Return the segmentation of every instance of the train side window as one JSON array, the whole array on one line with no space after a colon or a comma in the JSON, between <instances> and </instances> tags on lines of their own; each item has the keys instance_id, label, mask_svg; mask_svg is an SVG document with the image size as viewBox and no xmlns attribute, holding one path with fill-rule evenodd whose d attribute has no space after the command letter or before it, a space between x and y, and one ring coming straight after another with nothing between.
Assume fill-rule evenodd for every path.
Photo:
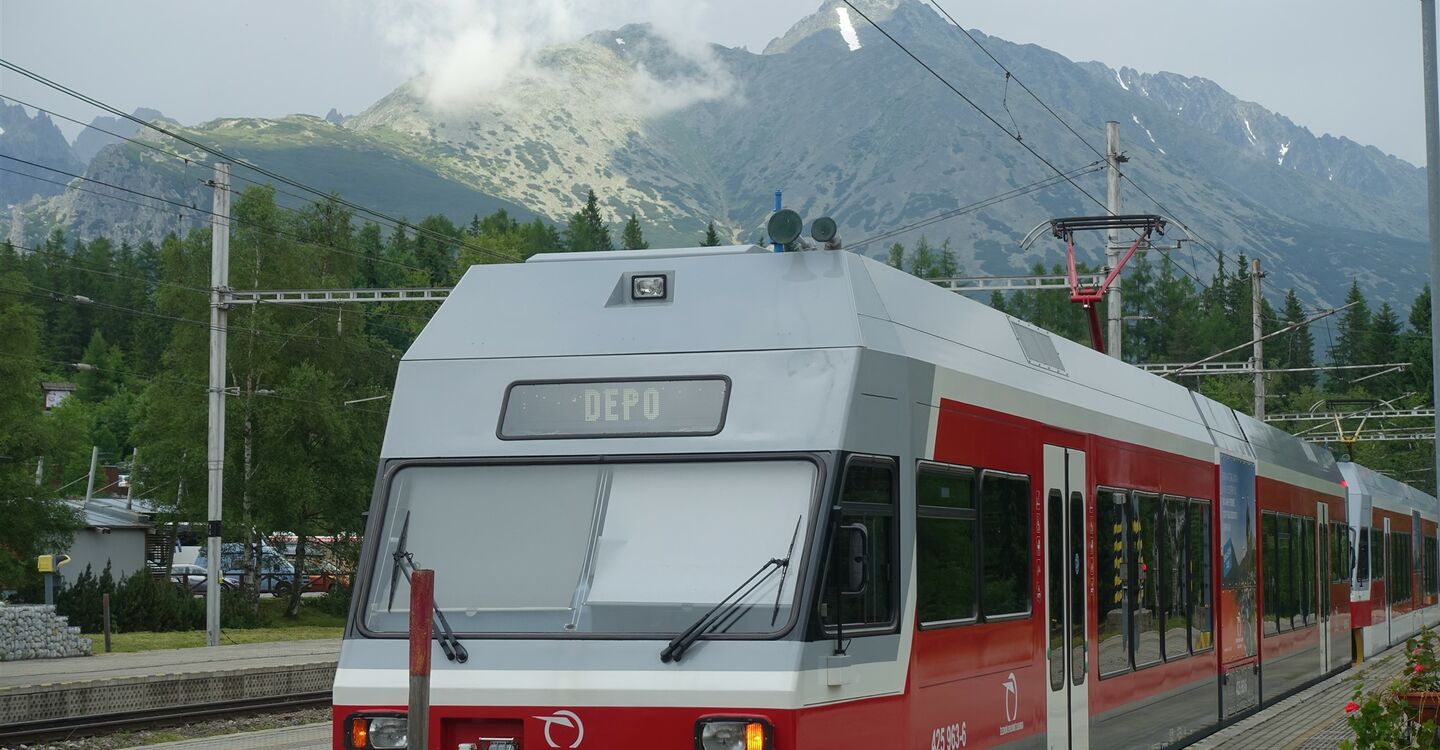
<instances>
[{"instance_id":1,"label":"train side window","mask_svg":"<svg viewBox=\"0 0 1440 750\"><path fill-rule=\"evenodd\" d=\"M922 463L918 469L916 494L917 502L916 544L918 608L921 628L973 621L976 616L976 536L977 518L974 499L975 474L972 469Z\"/></svg>"},{"instance_id":2,"label":"train side window","mask_svg":"<svg viewBox=\"0 0 1440 750\"><path fill-rule=\"evenodd\" d=\"M1264 635L1273 635L1279 633L1280 591L1279 580L1282 566L1278 550L1278 520L1275 512L1263 511L1261 524L1262 538L1263 598L1262 617L1264 624L1262 631Z\"/></svg>"},{"instance_id":3,"label":"train side window","mask_svg":"<svg viewBox=\"0 0 1440 750\"><path fill-rule=\"evenodd\" d=\"M1187 568L1188 602L1187 612L1190 636L1190 648L1192 653L1211 648L1213 644L1212 627L1210 516L1210 504L1205 501L1192 499L1189 503L1189 518L1186 525L1188 549L1185 560Z\"/></svg>"},{"instance_id":4,"label":"train side window","mask_svg":"<svg viewBox=\"0 0 1440 750\"><path fill-rule=\"evenodd\" d=\"M1411 575L1410 539L1408 532L1391 532L1390 537L1391 567L1390 585L1388 589L1391 603L1398 604L1411 600Z\"/></svg>"},{"instance_id":5,"label":"train side window","mask_svg":"<svg viewBox=\"0 0 1440 750\"><path fill-rule=\"evenodd\" d=\"M1129 593L1129 566L1127 561L1130 511L1127 492L1103 487L1096 490L1097 521L1095 538L1097 567L1097 607L1098 667L1101 678L1130 671L1130 626L1127 616Z\"/></svg>"},{"instance_id":6,"label":"train side window","mask_svg":"<svg viewBox=\"0 0 1440 750\"><path fill-rule=\"evenodd\" d=\"M1423 541L1424 547L1424 566L1423 577L1426 595L1433 596L1440 592L1440 580L1437 580L1437 563L1440 563L1440 545L1435 537L1425 537Z\"/></svg>"},{"instance_id":7,"label":"train side window","mask_svg":"<svg viewBox=\"0 0 1440 750\"><path fill-rule=\"evenodd\" d=\"M840 596L845 630L892 626L895 621L896 566L894 562L897 530L895 504L896 472L894 459L868 456L851 456L846 466L839 496L840 526L864 526L866 541L864 583L859 592ZM849 557L833 538L826 577L819 599L819 609L823 626L833 628L835 618L833 614L835 594L833 576L839 576L842 582L848 577Z\"/></svg>"},{"instance_id":8,"label":"train side window","mask_svg":"<svg viewBox=\"0 0 1440 750\"><path fill-rule=\"evenodd\" d=\"M1370 528L1370 560L1371 580L1382 581L1386 579L1384 563L1384 533L1382 529L1375 527Z\"/></svg>"},{"instance_id":9,"label":"train side window","mask_svg":"<svg viewBox=\"0 0 1440 750\"><path fill-rule=\"evenodd\" d=\"M1355 565L1357 586L1366 586L1371 578L1370 534L1368 528L1361 526L1358 530L1356 537L1357 543Z\"/></svg>"},{"instance_id":10,"label":"train side window","mask_svg":"<svg viewBox=\"0 0 1440 750\"><path fill-rule=\"evenodd\" d=\"M1137 516L1131 521L1133 553L1131 561L1135 595L1134 608L1131 613L1135 637L1133 641L1134 661L1136 669L1162 661L1162 618L1161 593L1164 578L1162 567L1163 520L1161 499L1157 494L1135 492L1132 497Z\"/></svg>"},{"instance_id":11,"label":"train side window","mask_svg":"<svg viewBox=\"0 0 1440 750\"><path fill-rule=\"evenodd\" d=\"M1167 661L1189 655L1186 615L1186 598L1184 586L1186 540L1186 501L1184 497L1165 496L1163 500L1163 514L1161 556L1161 611L1160 622L1164 656Z\"/></svg>"},{"instance_id":12,"label":"train side window","mask_svg":"<svg viewBox=\"0 0 1440 750\"><path fill-rule=\"evenodd\" d=\"M1024 615L1030 612L1031 543L1029 477L987 470L982 472L980 499L982 568L984 585L980 593L982 615L988 618Z\"/></svg>"}]
</instances>

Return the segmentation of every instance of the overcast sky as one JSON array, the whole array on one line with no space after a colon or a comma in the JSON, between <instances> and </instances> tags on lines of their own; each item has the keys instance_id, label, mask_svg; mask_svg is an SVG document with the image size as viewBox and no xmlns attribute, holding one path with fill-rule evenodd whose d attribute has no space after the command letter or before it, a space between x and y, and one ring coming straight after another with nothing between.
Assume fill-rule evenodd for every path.
<instances>
[{"instance_id":1,"label":"overcast sky","mask_svg":"<svg viewBox=\"0 0 1440 750\"><path fill-rule=\"evenodd\" d=\"M425 63L407 49L424 49L424 39L397 44L397 29L408 19L484 19L514 13L519 6L563 13L582 7L586 24L616 26L687 4L682 21L713 42L757 50L820 5L819 0L677 0L630 2L602 0L252 0L217 2L177 0L0 0L0 56L121 108L153 107L187 124L222 116L273 116L296 112L323 114L332 106L348 114L358 113L412 75ZM1316 132L1347 136L1419 164L1424 161L1418 1L1404 0L1105 0L1083 3L1066 0L941 0L962 24L1013 41L1041 45L1075 59L1211 78L1236 95L1275 110ZM89 121L95 112L8 73L0 74L0 92Z\"/></svg>"}]
</instances>

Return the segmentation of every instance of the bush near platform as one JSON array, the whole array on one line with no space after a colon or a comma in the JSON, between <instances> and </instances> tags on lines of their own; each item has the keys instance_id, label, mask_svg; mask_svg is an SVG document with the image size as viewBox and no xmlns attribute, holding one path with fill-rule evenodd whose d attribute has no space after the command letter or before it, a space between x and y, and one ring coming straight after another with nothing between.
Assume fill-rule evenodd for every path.
<instances>
[{"instance_id":1,"label":"bush near platform","mask_svg":"<svg viewBox=\"0 0 1440 750\"><path fill-rule=\"evenodd\" d=\"M76 580L56 594L56 610L69 618L71 624L81 627L84 632L98 633L103 631L103 594L110 594L112 632L150 631L155 632L190 630L204 627L204 604L184 590L165 580L159 579L142 570L135 572L116 584L108 564L97 578L88 565Z\"/></svg>"},{"instance_id":2,"label":"bush near platform","mask_svg":"<svg viewBox=\"0 0 1440 750\"><path fill-rule=\"evenodd\" d=\"M1425 627L1417 637L1408 640L1405 647L1405 664L1399 676L1391 680L1381 689L1366 695L1361 684L1357 683L1353 700L1344 707L1350 727L1356 734L1356 740L1341 742L1341 750L1392 750L1400 748L1440 748L1440 741L1437 737L1437 720L1440 716L1440 643L1433 631Z\"/></svg>"}]
</instances>

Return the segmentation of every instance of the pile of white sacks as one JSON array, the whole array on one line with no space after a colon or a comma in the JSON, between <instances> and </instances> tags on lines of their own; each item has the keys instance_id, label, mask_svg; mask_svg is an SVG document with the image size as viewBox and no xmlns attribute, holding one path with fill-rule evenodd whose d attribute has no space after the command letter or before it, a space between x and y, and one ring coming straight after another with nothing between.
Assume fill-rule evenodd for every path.
<instances>
[{"instance_id":1,"label":"pile of white sacks","mask_svg":"<svg viewBox=\"0 0 1440 750\"><path fill-rule=\"evenodd\" d=\"M68 626L67 617L56 614L54 606L42 605L7 605L0 602L0 662L30 659L88 656L92 654L91 639L80 636L80 628Z\"/></svg>"}]
</instances>

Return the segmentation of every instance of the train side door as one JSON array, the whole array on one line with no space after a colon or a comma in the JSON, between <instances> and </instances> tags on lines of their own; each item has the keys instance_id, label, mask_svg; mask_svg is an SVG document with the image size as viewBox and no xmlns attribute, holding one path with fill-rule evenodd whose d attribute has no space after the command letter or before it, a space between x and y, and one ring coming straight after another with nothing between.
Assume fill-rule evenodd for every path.
<instances>
[{"instance_id":1,"label":"train side door","mask_svg":"<svg viewBox=\"0 0 1440 750\"><path fill-rule=\"evenodd\" d=\"M1086 641L1087 571L1085 505L1086 491L1085 452L1052 445L1044 445L1044 527L1047 634L1047 747L1053 750L1089 747L1088 670Z\"/></svg>"}]
</instances>

